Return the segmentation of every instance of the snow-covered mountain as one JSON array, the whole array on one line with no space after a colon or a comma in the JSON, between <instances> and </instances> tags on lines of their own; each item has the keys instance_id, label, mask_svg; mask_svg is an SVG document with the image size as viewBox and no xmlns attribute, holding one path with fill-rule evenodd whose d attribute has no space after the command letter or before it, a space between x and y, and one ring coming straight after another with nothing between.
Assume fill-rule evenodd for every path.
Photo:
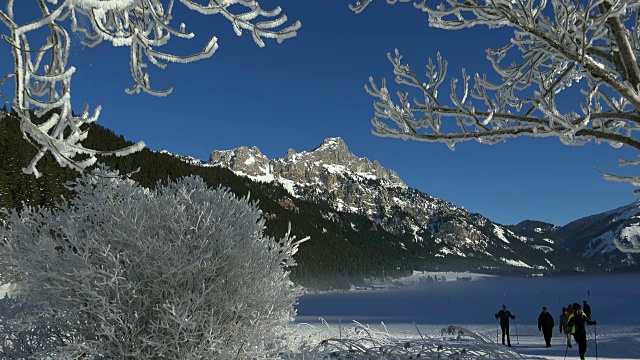
<instances>
[{"instance_id":1,"label":"snow-covered mountain","mask_svg":"<svg viewBox=\"0 0 640 360\"><path fill-rule=\"evenodd\" d=\"M184 162L185 162L191 165L200 166L207 166L207 164L204 164L201 160L194 157L176 154L174 154L166 150L163 150L158 153L165 154L166 154L177 158Z\"/></svg>"},{"instance_id":2,"label":"snow-covered mountain","mask_svg":"<svg viewBox=\"0 0 640 360\"><path fill-rule=\"evenodd\" d=\"M636 266L640 263L640 254L623 253L616 248L614 240L618 241L624 245L629 244L637 244L640 239L640 199L628 205L595 215L576 220L560 228L555 232L563 239L562 246L573 252L579 253L585 257L613 267Z\"/></svg>"},{"instance_id":3,"label":"snow-covered mountain","mask_svg":"<svg viewBox=\"0 0 640 360\"><path fill-rule=\"evenodd\" d=\"M473 214L446 201L408 187L394 170L385 169L380 163L353 155L341 138L329 138L313 150L297 153L290 149L284 158L269 159L256 147L244 147L211 153L208 165L221 166L257 181L278 183L284 186L293 197L316 202L326 202L337 211L357 213L368 217L386 230L397 234L410 235L414 242L432 251L433 258L448 266L461 266L487 270L496 269L533 273L584 270L591 265L578 257L574 257L558 245L556 238L540 236L533 237L520 234L507 227L492 222L480 214ZM567 262L567 256L575 260Z\"/></svg>"}]
</instances>

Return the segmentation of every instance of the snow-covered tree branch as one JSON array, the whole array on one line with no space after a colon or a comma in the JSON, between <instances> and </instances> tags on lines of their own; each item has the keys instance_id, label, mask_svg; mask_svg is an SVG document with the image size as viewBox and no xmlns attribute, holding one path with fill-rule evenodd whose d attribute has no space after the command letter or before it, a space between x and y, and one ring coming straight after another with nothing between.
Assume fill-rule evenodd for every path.
<instances>
[{"instance_id":1,"label":"snow-covered tree branch","mask_svg":"<svg viewBox=\"0 0 640 360\"><path fill-rule=\"evenodd\" d=\"M125 91L131 94L143 91L152 95L167 96L172 89L155 89L151 86L146 61L160 68L165 68L168 63L186 63L210 57L218 48L216 37L212 37L205 45L202 51L192 55L175 55L162 52L157 49L167 44L171 36L189 40L194 37L183 22L176 27L172 22L172 12L175 0L44 0L22 1L7 0L5 11L0 11L0 19L9 31L2 37L11 47L15 70L6 76L14 79L15 87L14 100L7 100L20 118L23 135L40 151L23 171L39 176L36 165L47 152L51 153L59 164L81 171L94 164L98 155L110 155L123 156L144 148L144 143L140 142L130 147L112 152L102 152L86 148L81 143L87 136L87 125L97 120L100 114L100 105L92 113L87 105L81 115L75 115L71 108L71 79L76 69L68 64L69 51L72 39L64 25L69 24L70 31L83 34L86 39L83 43L88 46L95 46L103 41L108 41L114 46L130 47L131 73L134 81L133 86ZM263 10L255 0L207 0L205 4L190 0L178 0L189 9L205 15L221 15L229 21L238 35L249 32L257 46L264 47L264 38L273 38L280 42L296 35L300 22L284 27L288 17L280 15L281 9ZM40 13L35 19L24 23L18 23L15 14L36 2ZM247 11L239 14L235 13L237 7L244 7ZM44 116L44 121L34 120Z\"/></svg>"},{"instance_id":2,"label":"snow-covered tree branch","mask_svg":"<svg viewBox=\"0 0 640 360\"><path fill-rule=\"evenodd\" d=\"M393 99L384 79L378 84L371 78L365 90L375 98L374 135L443 143L453 150L458 142L473 140L486 144L492 144L519 136L544 137L558 137L565 145L582 145L591 141L607 143L616 148L624 145L640 150L640 67L637 60L640 50L640 18L638 14L639 0L590 0L583 2L572 0L448 0L433 7L424 0L412 4L418 9L428 14L430 26L443 29L456 30L482 25L492 28L513 28L513 34L505 46L498 49L487 49L487 57L495 73L469 76L463 68L461 79L450 79L449 99L442 99L440 89L447 76L447 61L438 54L435 61L429 58L424 76L416 73L404 62L398 50L388 55L397 84L408 87L419 95L412 97L408 91L397 91L397 100ZM640 176L623 176L605 173L605 178L640 186ZM357 13L363 11L373 0L363 0L350 7ZM640 161L620 159L620 165L639 165ZM575 105L573 109L562 111L558 104L565 108L567 101ZM569 86L578 87L581 95L568 92ZM640 248L634 247L631 251L640 252ZM393 5L398 0L386 0Z\"/></svg>"}]
</instances>

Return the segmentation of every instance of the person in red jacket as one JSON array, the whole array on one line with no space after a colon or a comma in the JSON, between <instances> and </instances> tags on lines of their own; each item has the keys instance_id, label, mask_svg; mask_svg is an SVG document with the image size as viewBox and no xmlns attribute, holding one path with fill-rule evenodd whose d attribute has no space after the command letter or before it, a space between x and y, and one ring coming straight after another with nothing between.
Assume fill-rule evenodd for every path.
<instances>
[{"instance_id":1,"label":"person in red jacket","mask_svg":"<svg viewBox=\"0 0 640 360\"><path fill-rule=\"evenodd\" d=\"M566 336L567 340L567 347L571 348L572 347L571 342L571 336L572 332L570 327L568 325L568 319L569 315L568 311L566 307L562 307L562 314L560 315L559 322L560 329L559 330L562 335L563 331Z\"/></svg>"}]
</instances>

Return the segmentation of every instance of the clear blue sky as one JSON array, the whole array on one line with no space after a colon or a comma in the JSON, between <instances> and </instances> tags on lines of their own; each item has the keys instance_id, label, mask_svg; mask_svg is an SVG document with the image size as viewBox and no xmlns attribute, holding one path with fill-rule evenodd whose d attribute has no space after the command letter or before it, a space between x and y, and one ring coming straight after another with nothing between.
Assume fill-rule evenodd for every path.
<instances>
[{"instance_id":1,"label":"clear blue sky","mask_svg":"<svg viewBox=\"0 0 640 360\"><path fill-rule=\"evenodd\" d=\"M395 170L409 186L484 215L498 223L513 224L525 219L535 219L563 225L573 220L624 205L636 200L631 185L604 181L594 166L610 172L621 172L616 163L619 157L635 158L637 152L593 144L581 147L565 147L556 139L518 139L492 146L473 143L459 144L453 153L443 145L374 137L371 133L372 99L363 88L369 77L393 79L392 68L385 55L397 47L416 72L422 73L428 57L435 57L438 50L449 62L449 76L459 77L461 68L465 66L470 74L490 71L484 48L503 46L508 40L511 31L492 31L482 28L452 32L428 28L426 15L409 4L388 5L384 0L375 0L364 13L357 15L349 10L348 1L332 0L317 2L294 0L260 1L266 10L280 5L291 21L299 20L303 23L298 36L281 44L268 39L266 48L258 48L249 36L237 37L228 21L220 16L205 17L188 11L176 1L174 19L196 33L196 38L188 41L175 38L167 49L174 53L187 54L202 48L210 36L218 36L220 48L212 58L187 65L170 64L166 70L151 69L151 83L157 88L174 87L174 93L165 99L144 94L129 96L123 90L131 85L128 49L112 47L105 42L96 48L74 47L70 61L77 69L73 84L73 100L79 111L83 102L104 107L99 123L134 141L144 140L151 150L163 150L207 160L211 151L256 145L270 158L284 156L290 147L298 151L310 150L328 137L342 137L355 155L379 161L386 168ZM449 85L441 87L442 96L448 97Z\"/></svg>"}]
</instances>

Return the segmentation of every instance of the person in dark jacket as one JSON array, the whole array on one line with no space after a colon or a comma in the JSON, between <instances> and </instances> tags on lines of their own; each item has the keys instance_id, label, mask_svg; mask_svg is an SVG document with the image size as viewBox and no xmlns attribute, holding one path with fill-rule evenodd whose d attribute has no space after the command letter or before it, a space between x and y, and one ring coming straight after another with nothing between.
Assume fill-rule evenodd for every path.
<instances>
[{"instance_id":1,"label":"person in dark jacket","mask_svg":"<svg viewBox=\"0 0 640 360\"><path fill-rule=\"evenodd\" d=\"M538 329L543 332L544 340L545 338L546 347L551 347L551 341L553 329L555 324L554 323L553 316L548 312L546 307L543 307L541 313L538 318Z\"/></svg>"},{"instance_id":2,"label":"person in dark jacket","mask_svg":"<svg viewBox=\"0 0 640 360\"><path fill-rule=\"evenodd\" d=\"M567 347L571 348L572 347L571 342L571 329L568 325L568 320L569 314L567 310L567 308L563 307L562 310L562 314L561 314L559 319L560 327L560 332L562 335L563 331L567 338Z\"/></svg>"},{"instance_id":3,"label":"person in dark jacket","mask_svg":"<svg viewBox=\"0 0 640 360\"><path fill-rule=\"evenodd\" d=\"M590 305L586 303L588 302L585 299L583 302L582 310L583 308L583 313L586 314L589 319L591 319L592 315Z\"/></svg>"},{"instance_id":4,"label":"person in dark jacket","mask_svg":"<svg viewBox=\"0 0 640 360\"><path fill-rule=\"evenodd\" d=\"M506 334L507 344L510 348L511 347L509 331L509 318L515 319L515 316L510 313L506 305L503 304L503 309L499 311L499 312L495 314L496 319L500 318L500 324L502 332L502 344L505 345L505 336Z\"/></svg>"},{"instance_id":5,"label":"person in dark jacket","mask_svg":"<svg viewBox=\"0 0 640 360\"><path fill-rule=\"evenodd\" d=\"M573 304L574 309L574 313L569 317L568 322L568 326L571 327L574 338L578 344L579 355L581 360L584 360L584 354L586 353L587 345L586 332L586 328L585 324L594 325L598 323L589 319L582 311L582 307L577 303Z\"/></svg>"}]
</instances>

